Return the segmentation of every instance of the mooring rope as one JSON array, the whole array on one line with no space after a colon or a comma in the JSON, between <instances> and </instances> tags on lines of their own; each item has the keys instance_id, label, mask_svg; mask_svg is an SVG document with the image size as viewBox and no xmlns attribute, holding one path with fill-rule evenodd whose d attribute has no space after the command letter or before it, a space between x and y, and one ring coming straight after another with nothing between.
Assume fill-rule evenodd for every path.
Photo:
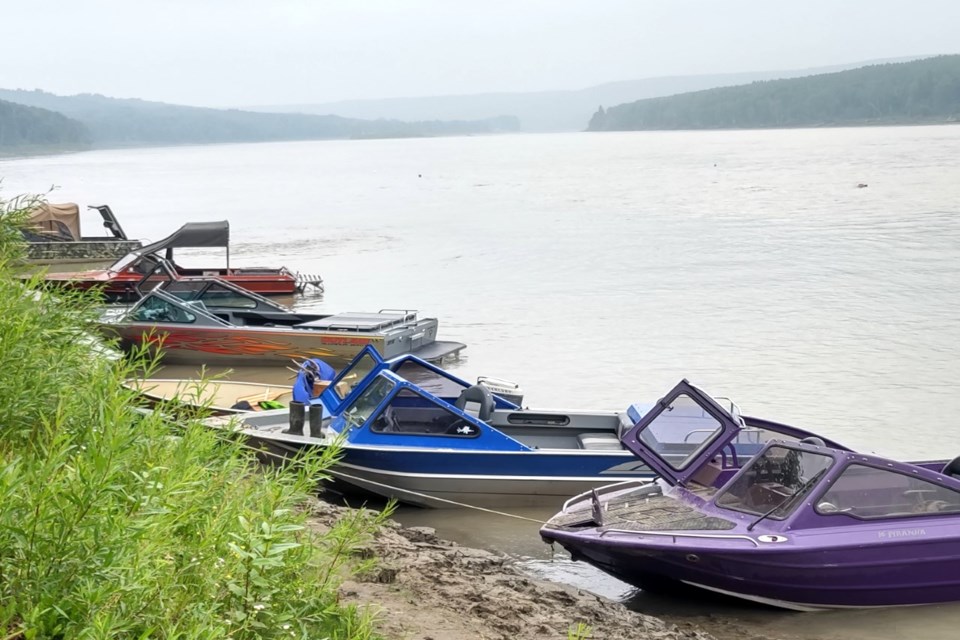
<instances>
[{"instance_id":1,"label":"mooring rope","mask_svg":"<svg viewBox=\"0 0 960 640\"><path fill-rule=\"evenodd\" d=\"M437 501L464 508L534 523L540 525L546 524L546 522L539 520L518 515L442 498L406 489L401 488L351 475L338 470L330 469L327 471L333 476L365 483L392 491L399 491L430 500ZM271 456L280 460L289 460L288 457L260 448L252 446L246 442L240 442L241 446ZM270 442L275 447L297 454L301 450L281 442ZM243 435L243 431L232 432Z\"/></svg>"}]
</instances>

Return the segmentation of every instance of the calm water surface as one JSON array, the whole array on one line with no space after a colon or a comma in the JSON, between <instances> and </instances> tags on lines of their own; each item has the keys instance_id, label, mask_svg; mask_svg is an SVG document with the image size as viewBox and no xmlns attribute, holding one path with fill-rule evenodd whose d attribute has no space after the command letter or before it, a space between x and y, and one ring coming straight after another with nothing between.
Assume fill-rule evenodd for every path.
<instances>
[{"instance_id":1,"label":"calm water surface","mask_svg":"<svg viewBox=\"0 0 960 640\"><path fill-rule=\"evenodd\" d=\"M233 265L281 265L325 276L327 292L290 302L324 312L412 307L441 319L441 335L470 345L454 367L461 376L494 375L520 381L530 405L575 408L622 408L632 401L655 399L684 376L713 394L733 397L747 413L804 426L859 449L912 458L951 458L960 454L960 197L960 126L772 131L526 135L408 140L312 142L126 150L0 161L4 196L59 187L50 200L112 205L129 235L157 241L186 221L230 219ZM690 603L676 615L723 615L785 637L942 638L960 625L960 606L802 616L714 604ZM464 543L499 548L526 558L529 570L629 601L633 607L661 613L678 605L631 595L626 586L558 557L551 560L532 523L480 514L402 511L401 520L431 526ZM280 381L289 375L282 368L234 371L234 378ZM186 265L223 259L216 251L184 258ZM540 520L552 514L551 507L523 514ZM93 215L84 218L88 234L100 227Z\"/></svg>"}]
</instances>

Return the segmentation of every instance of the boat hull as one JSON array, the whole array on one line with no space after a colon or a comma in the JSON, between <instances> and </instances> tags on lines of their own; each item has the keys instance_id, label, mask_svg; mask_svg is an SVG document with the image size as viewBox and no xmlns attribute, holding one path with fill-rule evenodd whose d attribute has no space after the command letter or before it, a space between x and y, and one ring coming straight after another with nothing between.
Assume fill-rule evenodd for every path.
<instances>
[{"instance_id":1,"label":"boat hull","mask_svg":"<svg viewBox=\"0 0 960 640\"><path fill-rule=\"evenodd\" d=\"M79 241L65 242L28 242L27 247L27 261L36 264L59 264L92 262L108 260L112 261L140 248L143 244L138 240L127 240L106 238L102 239L95 239L85 238Z\"/></svg>"},{"instance_id":2,"label":"boat hull","mask_svg":"<svg viewBox=\"0 0 960 640\"><path fill-rule=\"evenodd\" d=\"M140 295L135 288L143 278L143 273L116 273L105 271L71 273L55 273L46 275L46 281L57 286L81 290L99 288L105 298L118 301L130 301L138 299ZM232 283L244 289L266 296L293 295L299 291L299 285L295 276L288 272L276 270L242 270L204 269L197 271L197 275L212 275ZM191 272L180 275L195 275Z\"/></svg>"},{"instance_id":3,"label":"boat hull","mask_svg":"<svg viewBox=\"0 0 960 640\"><path fill-rule=\"evenodd\" d=\"M652 479L653 473L630 453L609 453L528 451L521 452L430 450L367 447L348 444L342 446L340 459L330 471L342 490L354 490L388 499L396 499L406 504L430 508L459 508L468 505L489 508L514 507L557 507L571 495L615 482ZM276 429L268 432L244 431L244 435L259 446L277 453L293 453L304 447L325 446L312 438L292 438Z\"/></svg>"},{"instance_id":4,"label":"boat hull","mask_svg":"<svg viewBox=\"0 0 960 640\"><path fill-rule=\"evenodd\" d=\"M383 335L364 336L333 331L233 327L167 326L139 323L126 324L112 323L101 323L98 328L107 339L117 339L121 348L127 352L144 346L168 364L206 365L258 365L266 363L285 363L306 358L321 358L335 368L345 365L368 344L382 352L387 349ZM465 346L460 343L437 341L420 346L428 360L439 360L458 351Z\"/></svg>"},{"instance_id":5,"label":"boat hull","mask_svg":"<svg viewBox=\"0 0 960 640\"><path fill-rule=\"evenodd\" d=\"M928 529L922 527L903 531L918 533L914 539L890 544L855 544L836 547L750 544L747 536L715 534L697 541L695 537L671 537L666 533L642 536L619 534L601 535L542 530L544 540L558 542L567 549L575 560L584 560L618 579L641 588L657 590L679 583L781 608L804 611L824 609L905 606L943 603L960 600L960 552L955 541L946 536L935 540L918 532ZM729 548L710 549L721 544Z\"/></svg>"}]
</instances>

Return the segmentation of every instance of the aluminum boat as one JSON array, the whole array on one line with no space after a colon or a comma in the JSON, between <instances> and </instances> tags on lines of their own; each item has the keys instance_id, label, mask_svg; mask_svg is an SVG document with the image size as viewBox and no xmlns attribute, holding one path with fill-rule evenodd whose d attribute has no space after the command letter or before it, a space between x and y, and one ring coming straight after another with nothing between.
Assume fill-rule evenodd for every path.
<instances>
[{"instance_id":1,"label":"aluminum boat","mask_svg":"<svg viewBox=\"0 0 960 640\"><path fill-rule=\"evenodd\" d=\"M414 353L427 360L436 361L455 354L465 347L464 343L436 340L439 321L434 318L420 318L416 311L382 309L376 312L351 312L327 315L296 312L224 280L213 277L190 277L162 281L130 308L120 311L108 309L98 327L105 337L116 340L125 352L146 345L166 362L196 365L258 365L266 363L289 363L291 359L319 358L336 367L346 364L367 345L372 345L391 357L406 353Z\"/></svg>"},{"instance_id":2,"label":"aluminum boat","mask_svg":"<svg viewBox=\"0 0 960 640\"><path fill-rule=\"evenodd\" d=\"M238 428L245 436L288 453L304 447L322 447L337 439L342 447L342 457L331 473L343 483L389 498L425 507L492 506L559 506L563 499L577 492L617 481L650 480L656 471L620 441L647 409L636 403L619 410L570 411L561 409L522 408L481 384L473 384L411 355L385 360L371 348L366 348L313 403L322 405L323 423L311 434L307 431L289 432L289 410L243 416ZM803 437L807 433L760 419L743 417L750 429L732 444L730 465L754 455L766 437L787 434ZM697 448L713 421L700 411L679 411L667 419L692 432L688 440L678 445L672 457ZM499 389L513 389L497 380Z\"/></svg>"}]
</instances>

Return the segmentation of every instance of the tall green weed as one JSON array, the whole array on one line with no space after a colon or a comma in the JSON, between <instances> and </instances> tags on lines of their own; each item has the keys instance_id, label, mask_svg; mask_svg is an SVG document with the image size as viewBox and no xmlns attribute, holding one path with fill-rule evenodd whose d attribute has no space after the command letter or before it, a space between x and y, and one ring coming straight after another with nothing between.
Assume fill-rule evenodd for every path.
<instances>
[{"instance_id":1,"label":"tall green weed","mask_svg":"<svg viewBox=\"0 0 960 640\"><path fill-rule=\"evenodd\" d=\"M363 639L376 637L370 617L354 608L338 605L337 581L352 561L343 546L360 544L380 523L384 515L360 515L322 537L312 532L300 507L331 463L334 452L304 456L284 468L258 467L252 452L193 421L174 431L159 413L144 415L134 410L134 394L120 385L121 381L153 366L144 353L130 360L104 358L90 327L98 316L97 301L89 294L43 292L37 278L20 280L16 264L22 253L16 226L22 219L21 203L0 205L0 570L0 638L300 638Z\"/></svg>"}]
</instances>

